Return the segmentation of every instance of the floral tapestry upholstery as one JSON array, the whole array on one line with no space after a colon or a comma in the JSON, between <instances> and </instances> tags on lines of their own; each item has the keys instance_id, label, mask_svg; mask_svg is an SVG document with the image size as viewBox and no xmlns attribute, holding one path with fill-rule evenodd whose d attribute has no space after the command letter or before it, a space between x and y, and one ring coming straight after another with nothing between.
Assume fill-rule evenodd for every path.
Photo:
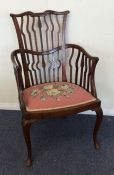
<instances>
[{"instance_id":1,"label":"floral tapestry upholstery","mask_svg":"<svg viewBox=\"0 0 114 175\"><path fill-rule=\"evenodd\" d=\"M49 110L62 108L74 106L80 105L89 102L94 101L97 99L94 97L88 92L79 86L72 83L64 82L54 82L52 83L46 83L35 86L33 86L24 90L23 93L23 99L26 106L26 110L29 111L34 111Z\"/></svg>"}]
</instances>

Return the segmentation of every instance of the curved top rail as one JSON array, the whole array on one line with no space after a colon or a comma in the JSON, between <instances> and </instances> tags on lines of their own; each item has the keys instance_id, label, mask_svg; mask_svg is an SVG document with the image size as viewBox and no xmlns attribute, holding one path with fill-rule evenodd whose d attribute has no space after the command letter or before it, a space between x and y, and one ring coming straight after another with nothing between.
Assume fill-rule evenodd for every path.
<instances>
[{"instance_id":1,"label":"curved top rail","mask_svg":"<svg viewBox=\"0 0 114 175\"><path fill-rule=\"evenodd\" d=\"M62 15L62 14L66 15L70 13L71 12L67 10L65 11L61 11L61 12L50 10L46 10L46 11L39 13L35 13L31 11L26 11L22 13L16 14L11 13L10 15L11 17L16 16L14 17L19 17L27 15L34 16L44 16L48 14Z\"/></svg>"}]
</instances>

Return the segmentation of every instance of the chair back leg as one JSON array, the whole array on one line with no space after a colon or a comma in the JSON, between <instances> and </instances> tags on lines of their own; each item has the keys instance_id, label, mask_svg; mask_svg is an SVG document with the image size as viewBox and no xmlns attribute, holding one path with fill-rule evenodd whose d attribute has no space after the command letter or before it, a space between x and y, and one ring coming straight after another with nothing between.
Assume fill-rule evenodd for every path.
<instances>
[{"instance_id":1,"label":"chair back leg","mask_svg":"<svg viewBox=\"0 0 114 175\"><path fill-rule=\"evenodd\" d=\"M103 116L103 112L101 107L99 107L95 109L96 114L97 116L96 117L96 121L93 133L93 139L96 150L97 149L101 148L100 147L100 145L97 139L97 135L102 122Z\"/></svg>"}]
</instances>

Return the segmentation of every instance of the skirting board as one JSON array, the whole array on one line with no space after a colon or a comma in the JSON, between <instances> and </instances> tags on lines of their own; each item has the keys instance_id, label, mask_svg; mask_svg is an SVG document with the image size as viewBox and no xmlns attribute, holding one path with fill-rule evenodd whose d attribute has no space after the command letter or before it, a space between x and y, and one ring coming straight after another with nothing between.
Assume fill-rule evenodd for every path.
<instances>
[{"instance_id":1,"label":"skirting board","mask_svg":"<svg viewBox=\"0 0 114 175\"><path fill-rule=\"evenodd\" d=\"M0 103L0 110L20 110L19 105L18 103ZM103 109L104 116L105 115L110 116L114 116L114 109L111 110L107 109ZM87 112L83 112L83 114L90 114L94 115L96 113L91 111L85 111Z\"/></svg>"},{"instance_id":2,"label":"skirting board","mask_svg":"<svg viewBox=\"0 0 114 175\"><path fill-rule=\"evenodd\" d=\"M19 105L18 103L0 103L0 110L20 110Z\"/></svg>"}]
</instances>

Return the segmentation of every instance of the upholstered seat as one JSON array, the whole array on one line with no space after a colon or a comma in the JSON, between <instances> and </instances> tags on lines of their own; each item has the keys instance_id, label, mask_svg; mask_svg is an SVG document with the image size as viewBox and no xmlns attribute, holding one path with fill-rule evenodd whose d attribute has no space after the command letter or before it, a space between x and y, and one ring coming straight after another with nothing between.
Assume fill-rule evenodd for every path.
<instances>
[{"instance_id":1,"label":"upholstered seat","mask_svg":"<svg viewBox=\"0 0 114 175\"><path fill-rule=\"evenodd\" d=\"M23 91L23 99L25 103L26 109L28 111L42 111L46 110L63 109L61 108L76 106L88 103L96 100L97 99L88 92L79 86L72 83L64 82L54 82L52 83L46 83L35 86L32 86L28 88Z\"/></svg>"}]
</instances>

